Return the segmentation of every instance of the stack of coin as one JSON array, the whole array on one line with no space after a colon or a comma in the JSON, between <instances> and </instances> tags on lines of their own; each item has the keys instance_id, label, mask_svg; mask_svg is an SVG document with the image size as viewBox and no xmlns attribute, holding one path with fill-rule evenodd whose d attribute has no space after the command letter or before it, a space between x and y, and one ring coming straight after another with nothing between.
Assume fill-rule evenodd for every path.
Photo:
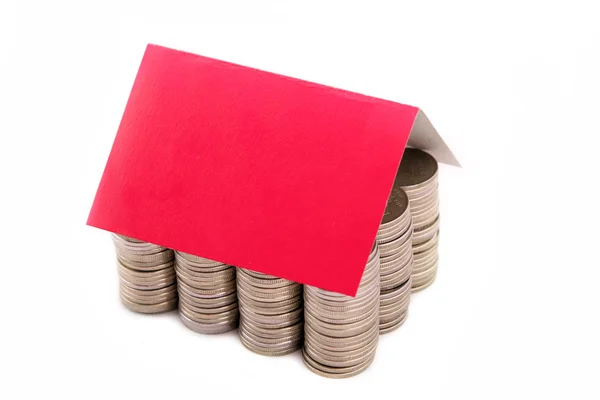
<instances>
[{"instance_id":1,"label":"stack of coin","mask_svg":"<svg viewBox=\"0 0 600 400\"><path fill-rule=\"evenodd\" d=\"M178 301L173 251L164 247L126 237L121 235L113 234L113 242L115 246L117 257L117 264L120 277L120 295L122 303L132 311L143 313L157 313L175 309Z\"/></svg>"},{"instance_id":2,"label":"stack of coin","mask_svg":"<svg viewBox=\"0 0 600 400\"><path fill-rule=\"evenodd\" d=\"M177 280L180 299L179 304L180 318L187 327L199 333L212 334L223 333L236 328L239 321L239 314L236 290L236 272L235 267L215 261L181 252L175 252Z\"/></svg>"},{"instance_id":3,"label":"stack of coin","mask_svg":"<svg viewBox=\"0 0 600 400\"><path fill-rule=\"evenodd\" d=\"M438 165L436 160L430 155L422 150L407 148L404 153L394 186L402 188L408 195L413 222L414 231L412 240L414 261L412 276L412 291L415 292L424 289L433 283L436 277L438 262L439 216L438 181Z\"/></svg>"},{"instance_id":4,"label":"stack of coin","mask_svg":"<svg viewBox=\"0 0 600 400\"><path fill-rule=\"evenodd\" d=\"M408 196L400 187L394 187L391 192L385 212L376 238L379 246L380 258L380 333L390 332L398 328L406 319L410 300L411 276L413 268L413 257L412 242L413 228Z\"/></svg>"},{"instance_id":5,"label":"stack of coin","mask_svg":"<svg viewBox=\"0 0 600 400\"><path fill-rule=\"evenodd\" d=\"M292 353L301 347L303 334L303 306L302 285L291 281L260 273L240 268L237 272L237 284L240 314L240 338L245 347L256 353L269 356L277 356Z\"/></svg>"},{"instance_id":6,"label":"stack of coin","mask_svg":"<svg viewBox=\"0 0 600 400\"><path fill-rule=\"evenodd\" d=\"M375 244L367 262L356 296L351 297L304 285L305 313L305 338L303 352L303 359L309 369L320 375L332 378L343 378L353 376L367 369L375 357L379 334L379 250Z\"/></svg>"}]
</instances>

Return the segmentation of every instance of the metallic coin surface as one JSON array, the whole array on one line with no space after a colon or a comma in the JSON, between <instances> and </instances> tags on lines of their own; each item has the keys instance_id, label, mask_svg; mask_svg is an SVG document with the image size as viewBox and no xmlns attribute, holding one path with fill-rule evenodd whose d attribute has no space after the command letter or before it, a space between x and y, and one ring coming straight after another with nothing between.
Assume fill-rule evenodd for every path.
<instances>
[{"instance_id":1,"label":"metallic coin surface","mask_svg":"<svg viewBox=\"0 0 600 400\"><path fill-rule=\"evenodd\" d=\"M390 318L396 318L396 315L402 313L406 314L409 304L410 289L405 285L410 279L414 268L413 239L414 233L412 204L409 196L397 182L401 181L407 183L418 185L431 179L435 174L437 169L424 162L419 161L416 166L407 165L404 161L404 167L400 170L391 194L389 198L401 198L407 202L404 208L405 215L405 227L401 234L390 240L389 225L381 224L377 235L380 251L380 281L379 324L381 333L389 332L387 323ZM407 149L405 155L409 160L419 158L419 154L413 154L412 149Z\"/></svg>"},{"instance_id":2,"label":"metallic coin surface","mask_svg":"<svg viewBox=\"0 0 600 400\"><path fill-rule=\"evenodd\" d=\"M144 304L140 304L129 300L121 296L121 301L126 307L132 311L140 313L152 314L165 312L170 311L177 307L178 299L176 296L175 298L161 303L148 305Z\"/></svg>"},{"instance_id":3,"label":"metallic coin surface","mask_svg":"<svg viewBox=\"0 0 600 400\"><path fill-rule=\"evenodd\" d=\"M386 209L385 209L381 224L385 227L387 225L401 217L407 210L409 203L408 197L404 191L393 188L387 203Z\"/></svg>"},{"instance_id":4,"label":"metallic coin surface","mask_svg":"<svg viewBox=\"0 0 600 400\"><path fill-rule=\"evenodd\" d=\"M185 315L180 313L180 317L184 325L190 329L198 333L205 334L219 334L227 332L232 330L236 328L239 322L238 320L228 320L213 324L206 324L197 322L189 318Z\"/></svg>"},{"instance_id":5,"label":"metallic coin surface","mask_svg":"<svg viewBox=\"0 0 600 400\"><path fill-rule=\"evenodd\" d=\"M306 366L312 371L323 376L333 378L343 378L355 375L365 370L372 363L378 343L379 330L378 326L379 322L380 268L379 247L375 244L367 262L356 296L352 297L331 292L310 286L304 286L304 335L303 358ZM400 212L396 208L394 218L400 218ZM393 223L391 216L386 222Z\"/></svg>"},{"instance_id":6,"label":"metallic coin surface","mask_svg":"<svg viewBox=\"0 0 600 400\"><path fill-rule=\"evenodd\" d=\"M158 313L168 311L177 307L178 301L177 288L175 284L174 255L172 250L156 245L113 233L112 238L115 249L117 261L117 269L119 276L121 302L130 310L142 313Z\"/></svg>"},{"instance_id":7,"label":"metallic coin surface","mask_svg":"<svg viewBox=\"0 0 600 400\"><path fill-rule=\"evenodd\" d=\"M410 148L406 148L404 152L396 178L396 182L397 186L410 188L412 187L416 187L431 180L437 173L438 167L437 161L429 154L422 150Z\"/></svg>"},{"instance_id":8,"label":"metallic coin surface","mask_svg":"<svg viewBox=\"0 0 600 400\"><path fill-rule=\"evenodd\" d=\"M239 333L242 344L250 350L258 354L268 356L279 356L289 354L301 348L303 339L303 320L304 314L302 285L290 281L254 271L238 268L237 273L237 286L240 309L240 322Z\"/></svg>"},{"instance_id":9,"label":"metallic coin surface","mask_svg":"<svg viewBox=\"0 0 600 400\"><path fill-rule=\"evenodd\" d=\"M438 167L437 160L424 151L416 149L406 149L394 183L394 188L402 188L408 196L414 230L412 238L413 254L415 255L413 275L422 274L412 279L413 292L422 290L430 285L435 277L435 270L429 271L429 266L434 264L437 271L437 262L430 261L437 258L437 243L439 239L439 226ZM427 261L423 260L423 253L429 251ZM422 273L424 269L428 269L428 275L423 278Z\"/></svg>"},{"instance_id":10,"label":"metallic coin surface","mask_svg":"<svg viewBox=\"0 0 600 400\"><path fill-rule=\"evenodd\" d=\"M175 252L175 267L178 289L180 296L179 309L180 317L185 326L196 332L206 334L219 334L235 329L239 323L239 310L236 286L236 268L232 266L182 252Z\"/></svg>"}]
</instances>

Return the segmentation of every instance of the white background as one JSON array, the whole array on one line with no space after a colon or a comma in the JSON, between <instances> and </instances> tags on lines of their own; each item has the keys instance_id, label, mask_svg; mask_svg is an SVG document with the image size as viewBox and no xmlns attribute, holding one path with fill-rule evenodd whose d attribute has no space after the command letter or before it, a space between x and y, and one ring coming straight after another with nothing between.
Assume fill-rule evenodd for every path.
<instances>
[{"instance_id":1,"label":"white background","mask_svg":"<svg viewBox=\"0 0 600 400\"><path fill-rule=\"evenodd\" d=\"M387 398L416 399L599 398L600 361L598 228L598 151L600 96L600 15L590 1L444 1L420 0L389 2L217 2L113 2L0 0L0 221L2 268L0 283L0 398L188 398ZM422 107L455 152L465 168L441 167L442 225L440 276L431 288L413 297L408 320L398 332L382 337L375 362L368 371L350 380L335 381L317 377L304 367L299 353L281 358L265 358L246 351L234 333L216 337L198 335L184 328L175 314L148 317L130 313L120 305L113 249L109 234L84 225L145 46L148 41Z\"/></svg>"}]
</instances>

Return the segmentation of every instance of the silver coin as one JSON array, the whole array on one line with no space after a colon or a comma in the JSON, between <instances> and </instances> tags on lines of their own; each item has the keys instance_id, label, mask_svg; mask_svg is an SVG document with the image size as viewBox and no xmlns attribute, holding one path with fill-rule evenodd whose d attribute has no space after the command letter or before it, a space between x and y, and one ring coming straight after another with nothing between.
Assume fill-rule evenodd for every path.
<instances>
[{"instance_id":1,"label":"silver coin","mask_svg":"<svg viewBox=\"0 0 600 400\"><path fill-rule=\"evenodd\" d=\"M118 261L117 262L117 267L120 274L134 280L137 279L145 280L160 279L174 274L173 264L167 264L164 268L151 271L141 271L129 268Z\"/></svg>"},{"instance_id":2,"label":"silver coin","mask_svg":"<svg viewBox=\"0 0 600 400\"><path fill-rule=\"evenodd\" d=\"M313 372L324 377L336 379L345 378L351 377L359 374L368 368L373 361L374 357L370 358L363 363L359 365L353 367L339 368L334 368L328 367L319 363L315 361L303 351L303 359L307 367Z\"/></svg>"},{"instance_id":3,"label":"silver coin","mask_svg":"<svg viewBox=\"0 0 600 400\"><path fill-rule=\"evenodd\" d=\"M406 313L400 315L396 320L382 326L380 324L380 334L385 334L393 331L397 329L401 326L403 325L407 318L408 314L407 311Z\"/></svg>"},{"instance_id":4,"label":"silver coin","mask_svg":"<svg viewBox=\"0 0 600 400\"><path fill-rule=\"evenodd\" d=\"M191 296L201 298L219 298L236 292L236 288L235 285L224 285L216 289L200 289L191 285L190 285L183 280L178 277L177 282L179 287Z\"/></svg>"},{"instance_id":5,"label":"silver coin","mask_svg":"<svg viewBox=\"0 0 600 400\"><path fill-rule=\"evenodd\" d=\"M412 240L415 257L413 275L418 277L412 283L414 292L429 286L435 278L435 271L431 270L430 265L437 262L437 249L436 244L439 237L439 209L438 186L438 172L437 161L430 155L424 151L413 149L406 149L393 187L402 187L406 192L409 202L414 228ZM436 254L420 254L429 251Z\"/></svg>"},{"instance_id":6,"label":"silver coin","mask_svg":"<svg viewBox=\"0 0 600 400\"><path fill-rule=\"evenodd\" d=\"M310 343L306 342L304 344L303 350L314 361L322 365L326 365L331 368L349 368L354 367L363 363L367 360L373 358L377 347L377 341L373 344L365 345L363 353L355 356L351 356L347 355L336 357L325 355L318 349L311 347Z\"/></svg>"},{"instance_id":7,"label":"silver coin","mask_svg":"<svg viewBox=\"0 0 600 400\"><path fill-rule=\"evenodd\" d=\"M298 335L303 336L304 326L302 321L284 328L279 328L269 329L256 326L252 324L252 321L245 318L242 313L240 316L240 329L245 329L251 331L255 335L260 337L276 339L277 338L286 337L290 336L291 337Z\"/></svg>"},{"instance_id":8,"label":"silver coin","mask_svg":"<svg viewBox=\"0 0 600 400\"><path fill-rule=\"evenodd\" d=\"M364 338L360 346L352 350L336 348L331 348L328 346L324 346L320 343L309 337L304 344L309 344L312 349L325 357L329 357L335 360L342 360L348 358L355 358L365 354L369 348L377 344L379 339L379 335L371 335Z\"/></svg>"},{"instance_id":9,"label":"silver coin","mask_svg":"<svg viewBox=\"0 0 600 400\"><path fill-rule=\"evenodd\" d=\"M144 305L133 302L128 299L121 296L121 302L129 309L134 312L150 314L159 313L170 311L176 308L178 303L178 298L176 297L173 299L158 304Z\"/></svg>"},{"instance_id":10,"label":"silver coin","mask_svg":"<svg viewBox=\"0 0 600 400\"><path fill-rule=\"evenodd\" d=\"M435 177L437 173L437 163L431 163L428 156L422 156L429 161L424 163L418 160L422 155L412 150L408 150L404 167L399 173L394 186L397 190L401 190L400 185L414 189L412 193L407 194L410 203L407 209L411 212L410 227L405 234L398 239L380 245L380 287L379 310L379 332L384 333L390 331L388 322L397 322L399 314L405 314L410 301L411 277L414 265L413 244L414 227L413 222L415 214L420 215L423 209L427 212L430 204L434 204L430 199L437 200L436 192L432 190L427 182L435 182ZM423 198L415 197L415 192L424 194Z\"/></svg>"},{"instance_id":11,"label":"silver coin","mask_svg":"<svg viewBox=\"0 0 600 400\"><path fill-rule=\"evenodd\" d=\"M333 306L338 305L350 305L358 303L362 301L366 298L369 298L374 295L377 290L379 280L374 277L372 282L364 287L361 283L355 297L340 295L336 293L329 293L325 291L317 290L305 286L305 301L307 296L310 296L325 304ZM376 278L379 278L378 273Z\"/></svg>"},{"instance_id":12,"label":"silver coin","mask_svg":"<svg viewBox=\"0 0 600 400\"><path fill-rule=\"evenodd\" d=\"M438 163L430 154L418 149L406 148L403 155L395 181L395 185L409 190L419 188L426 184L436 176L438 169Z\"/></svg>"},{"instance_id":13,"label":"silver coin","mask_svg":"<svg viewBox=\"0 0 600 400\"><path fill-rule=\"evenodd\" d=\"M405 234L400 236L394 240L384 243L380 243L380 257L385 258L383 257L388 257L394 254L399 252L403 247L403 246L407 246L407 243L411 243L412 235L412 230L410 225Z\"/></svg>"},{"instance_id":14,"label":"silver coin","mask_svg":"<svg viewBox=\"0 0 600 400\"><path fill-rule=\"evenodd\" d=\"M355 297L338 294L310 286L304 286L305 313L303 360L310 370L321 375L331 377L347 377L361 372L368 367L375 355L379 335L380 253L379 246L375 243L367 262ZM393 235L398 225L393 225L400 217L399 210L392 210L395 214L384 219L389 230L386 234Z\"/></svg>"},{"instance_id":15,"label":"silver coin","mask_svg":"<svg viewBox=\"0 0 600 400\"><path fill-rule=\"evenodd\" d=\"M433 238L428 241L418 244L413 244L413 253L416 254L426 251L439 244L439 232L438 230Z\"/></svg>"},{"instance_id":16,"label":"silver coin","mask_svg":"<svg viewBox=\"0 0 600 400\"><path fill-rule=\"evenodd\" d=\"M332 357L324 354L321 349L314 348L309 343L305 342L303 348L304 353L313 361L317 363L321 366L325 366L328 368L352 368L361 365L366 361L374 358L377 347L377 341L374 345L370 344L365 346L365 350L362 350L362 354L355 356ZM323 369L325 368L319 367Z\"/></svg>"},{"instance_id":17,"label":"silver coin","mask_svg":"<svg viewBox=\"0 0 600 400\"><path fill-rule=\"evenodd\" d=\"M375 297L359 307L343 311L331 311L313 304L310 301L305 304L305 311L321 321L334 324L340 321L348 323L361 320L367 317L373 307L379 303L379 299Z\"/></svg>"},{"instance_id":18,"label":"silver coin","mask_svg":"<svg viewBox=\"0 0 600 400\"><path fill-rule=\"evenodd\" d=\"M305 341L310 341L315 346L327 350L333 351L350 352L362 348L364 345L375 337L379 335L379 326L376 322L370 330L354 337L341 338L337 338L321 334L312 329L309 324L305 324Z\"/></svg>"},{"instance_id":19,"label":"silver coin","mask_svg":"<svg viewBox=\"0 0 600 400\"><path fill-rule=\"evenodd\" d=\"M299 350L302 346L303 341L301 336L287 340L282 341L276 345L270 344L260 344L245 332L240 332L239 337L243 345L250 350L258 354L268 356L280 356L289 354Z\"/></svg>"},{"instance_id":20,"label":"silver coin","mask_svg":"<svg viewBox=\"0 0 600 400\"><path fill-rule=\"evenodd\" d=\"M117 256L117 270L119 275L120 289L120 297L123 304L132 311L143 313L155 313L167 311L176 308L178 301L178 295L175 283L175 275L172 251L163 247L114 234L112 236Z\"/></svg>"},{"instance_id":21,"label":"silver coin","mask_svg":"<svg viewBox=\"0 0 600 400\"><path fill-rule=\"evenodd\" d=\"M245 304L244 305L243 300L240 305L243 309L245 315L253 321L261 323L266 325L270 324L277 325L286 321L292 320L296 320L302 317L304 311L302 307L296 309L282 314L276 314L266 315L260 314Z\"/></svg>"},{"instance_id":22,"label":"silver coin","mask_svg":"<svg viewBox=\"0 0 600 400\"><path fill-rule=\"evenodd\" d=\"M220 271L233 269L233 267L229 265L225 264L220 264L216 266L207 267L203 266L198 266L190 264L181 258L176 254L175 261L177 268L190 272L205 273L220 272Z\"/></svg>"},{"instance_id":23,"label":"silver coin","mask_svg":"<svg viewBox=\"0 0 600 400\"><path fill-rule=\"evenodd\" d=\"M133 303L140 305L154 305L166 302L170 300L178 298L176 290L168 293L160 294L153 296L136 296L126 291L121 287L120 292L120 296L125 299Z\"/></svg>"},{"instance_id":24,"label":"silver coin","mask_svg":"<svg viewBox=\"0 0 600 400\"><path fill-rule=\"evenodd\" d=\"M243 298L244 304L260 309L262 314L268 315L273 314L278 314L280 309L285 309L289 307L291 311L292 310L298 308L302 303L302 295L300 294L289 299L277 302L266 302L254 300L249 297L245 297L243 293L238 293L238 297Z\"/></svg>"},{"instance_id":25,"label":"silver coin","mask_svg":"<svg viewBox=\"0 0 600 400\"><path fill-rule=\"evenodd\" d=\"M244 317L249 324L250 320L253 327L264 329L272 329L270 330L289 328L287 327L293 326L303 321L304 317L301 315L294 318L284 319L277 322L271 321L266 322L253 319L247 314L244 314Z\"/></svg>"},{"instance_id":26,"label":"silver coin","mask_svg":"<svg viewBox=\"0 0 600 400\"><path fill-rule=\"evenodd\" d=\"M204 280L198 280L194 278L191 278L180 271L176 269L177 278L182 281L191 286L198 289L209 290L215 290L219 288L231 286L235 286L235 275L227 277L221 278L217 276L212 280L208 279Z\"/></svg>"},{"instance_id":27,"label":"silver coin","mask_svg":"<svg viewBox=\"0 0 600 400\"><path fill-rule=\"evenodd\" d=\"M274 317L278 315L283 315L289 313L298 309L302 309L304 304L302 298L298 297L294 303L285 304L281 306L275 307L257 307L248 303L244 297L240 301L245 309L248 309L264 318L269 318Z\"/></svg>"},{"instance_id":28,"label":"silver coin","mask_svg":"<svg viewBox=\"0 0 600 400\"><path fill-rule=\"evenodd\" d=\"M424 289L432 284L435 279L437 275L437 260L436 263L428 270L421 272L412 275L412 289L413 293Z\"/></svg>"},{"instance_id":29,"label":"silver coin","mask_svg":"<svg viewBox=\"0 0 600 400\"><path fill-rule=\"evenodd\" d=\"M117 251L117 258L124 260L128 263L131 263L135 265L158 264L165 263L174 259L174 255L172 250L166 249L157 253L145 254L133 254L132 252L122 251Z\"/></svg>"},{"instance_id":30,"label":"silver coin","mask_svg":"<svg viewBox=\"0 0 600 400\"><path fill-rule=\"evenodd\" d=\"M420 230L415 230L413 233L413 246L421 244L426 241L430 240L438 234L439 227L439 223L440 219L438 214L438 217Z\"/></svg>"},{"instance_id":31,"label":"silver coin","mask_svg":"<svg viewBox=\"0 0 600 400\"><path fill-rule=\"evenodd\" d=\"M385 209L381 224L385 227L388 226L399 218L407 212L409 201L408 197L404 191L400 188L396 188L396 190L392 190Z\"/></svg>"},{"instance_id":32,"label":"silver coin","mask_svg":"<svg viewBox=\"0 0 600 400\"><path fill-rule=\"evenodd\" d=\"M411 290L412 293L416 293L421 291L427 288L433 284L435 280L435 275L428 281L423 283L418 286L412 287Z\"/></svg>"},{"instance_id":33,"label":"silver coin","mask_svg":"<svg viewBox=\"0 0 600 400\"><path fill-rule=\"evenodd\" d=\"M384 306L396 303L402 300L405 296L409 296L412 283L412 278L410 277L403 283L397 287L389 290L381 291L379 300L380 302L380 306Z\"/></svg>"},{"instance_id":34,"label":"silver coin","mask_svg":"<svg viewBox=\"0 0 600 400\"><path fill-rule=\"evenodd\" d=\"M128 261L117 256L117 261L125 267L131 270L142 272L150 272L155 271L162 270L166 268L173 268L175 263L171 260L166 262L160 263L137 263Z\"/></svg>"},{"instance_id":35,"label":"silver coin","mask_svg":"<svg viewBox=\"0 0 600 400\"><path fill-rule=\"evenodd\" d=\"M432 267L437 264L438 260L439 257L437 253L433 253L429 258L423 260L419 265L415 265L413 269L412 274L416 274L415 275L428 270Z\"/></svg>"},{"instance_id":36,"label":"silver coin","mask_svg":"<svg viewBox=\"0 0 600 400\"><path fill-rule=\"evenodd\" d=\"M245 347L251 351L257 354L265 356L281 356L289 354L299 350L301 346L297 343L301 343L301 339L297 341L292 341L284 343L280 346L275 348L271 347L266 347L258 345L252 342L251 339L248 339L245 334L241 333L240 336L240 340Z\"/></svg>"},{"instance_id":37,"label":"silver coin","mask_svg":"<svg viewBox=\"0 0 600 400\"><path fill-rule=\"evenodd\" d=\"M180 303L183 303L187 309L196 313L201 314L222 314L234 310L238 308L238 302L234 301L227 304L216 307L212 306L213 305L200 304L193 302L188 302L186 297L180 297Z\"/></svg>"},{"instance_id":38,"label":"silver coin","mask_svg":"<svg viewBox=\"0 0 600 400\"><path fill-rule=\"evenodd\" d=\"M412 239L412 232L411 234L411 238L399 247L395 249L393 253L386 256L380 256L380 272L385 270L394 269L395 265L397 267L399 263L401 264L405 262L410 256L414 252L413 248Z\"/></svg>"},{"instance_id":39,"label":"silver coin","mask_svg":"<svg viewBox=\"0 0 600 400\"><path fill-rule=\"evenodd\" d=\"M400 285L408 279L410 278L414 270L411 264L408 264L406 268L400 270L392 274L386 276L382 278L380 286L380 290L386 291L394 288Z\"/></svg>"},{"instance_id":40,"label":"silver coin","mask_svg":"<svg viewBox=\"0 0 600 400\"><path fill-rule=\"evenodd\" d=\"M285 355L297 350L301 347L303 334L303 290L302 285L283 279L253 271L238 268L237 281L237 286L240 309L240 340L245 347L258 354L272 356Z\"/></svg>"},{"instance_id":41,"label":"silver coin","mask_svg":"<svg viewBox=\"0 0 600 400\"><path fill-rule=\"evenodd\" d=\"M272 290L286 287L298 284L288 280L284 279L260 279L246 273L239 269L237 279L245 282L254 287Z\"/></svg>"},{"instance_id":42,"label":"silver coin","mask_svg":"<svg viewBox=\"0 0 600 400\"><path fill-rule=\"evenodd\" d=\"M270 303L277 303L288 300L293 299L301 295L301 288L296 288L290 291L286 291L282 293L278 293L268 294L256 292L246 288L238 282L237 290L240 298L242 297L251 299L257 302Z\"/></svg>"},{"instance_id":43,"label":"silver coin","mask_svg":"<svg viewBox=\"0 0 600 400\"><path fill-rule=\"evenodd\" d=\"M184 315L195 322L207 324L216 324L221 322L239 320L239 311L237 307L228 311L220 313L214 314L199 313L191 310L184 302L179 302L179 308L180 314Z\"/></svg>"},{"instance_id":44,"label":"silver coin","mask_svg":"<svg viewBox=\"0 0 600 400\"><path fill-rule=\"evenodd\" d=\"M175 283L170 286L154 290L141 290L129 287L125 285L120 285L120 290L124 291L129 294L136 297L157 296L172 292L177 291L177 287Z\"/></svg>"},{"instance_id":45,"label":"silver coin","mask_svg":"<svg viewBox=\"0 0 600 400\"><path fill-rule=\"evenodd\" d=\"M180 313L180 317L184 325L190 329L198 333L207 334L218 334L227 332L237 328L239 320L230 321L226 321L213 324L207 324L195 322L184 315Z\"/></svg>"},{"instance_id":46,"label":"silver coin","mask_svg":"<svg viewBox=\"0 0 600 400\"><path fill-rule=\"evenodd\" d=\"M297 284L293 284L277 288L264 288L255 286L239 278L237 282L238 288L244 289L249 293L255 298L274 299L278 299L282 297L286 297L287 298L299 295L302 291L302 286Z\"/></svg>"},{"instance_id":47,"label":"silver coin","mask_svg":"<svg viewBox=\"0 0 600 400\"><path fill-rule=\"evenodd\" d=\"M200 298L191 296L180 287L178 287L178 292L181 299L187 304L193 307L204 308L216 308L229 305L233 303L237 303L237 297L235 292L225 296L214 298Z\"/></svg>"},{"instance_id":48,"label":"silver coin","mask_svg":"<svg viewBox=\"0 0 600 400\"><path fill-rule=\"evenodd\" d=\"M187 264L210 268L211 267L218 267L224 264L223 263L216 261L197 256L187 253L177 251L176 254L180 259L185 260L186 265Z\"/></svg>"},{"instance_id":49,"label":"silver coin","mask_svg":"<svg viewBox=\"0 0 600 400\"><path fill-rule=\"evenodd\" d=\"M353 323L343 324L328 324L321 321L314 317L309 312L304 315L305 323L310 324L314 330L324 335L337 338L341 338L352 337L368 331L379 319L378 306L374 306L373 309L372 314L365 319Z\"/></svg>"},{"instance_id":50,"label":"silver coin","mask_svg":"<svg viewBox=\"0 0 600 400\"><path fill-rule=\"evenodd\" d=\"M301 337L300 332L286 335L282 335L279 337L273 338L269 338L253 333L253 331L249 329L245 329L248 325L244 325L244 329L241 329L240 330L240 335L244 336L258 346L266 348L275 348L281 350L288 346L292 343L299 344Z\"/></svg>"}]
</instances>

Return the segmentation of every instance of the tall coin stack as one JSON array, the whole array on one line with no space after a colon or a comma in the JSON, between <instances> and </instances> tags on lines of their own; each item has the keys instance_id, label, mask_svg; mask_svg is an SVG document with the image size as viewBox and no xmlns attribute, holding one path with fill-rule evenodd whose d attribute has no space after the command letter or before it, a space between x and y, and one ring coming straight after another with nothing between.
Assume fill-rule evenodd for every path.
<instances>
[{"instance_id":1,"label":"tall coin stack","mask_svg":"<svg viewBox=\"0 0 600 400\"><path fill-rule=\"evenodd\" d=\"M181 252L175 252L177 280L180 299L179 304L180 318L187 327L199 333L210 334L224 333L237 327L239 320L239 314L236 290L236 268L229 265Z\"/></svg>"},{"instance_id":2,"label":"tall coin stack","mask_svg":"<svg viewBox=\"0 0 600 400\"><path fill-rule=\"evenodd\" d=\"M380 259L380 317L379 328L381 334L393 331L403 324L407 316L411 290L411 275L413 268L413 257L412 242L413 228L408 196L400 187L393 187L376 238L379 245Z\"/></svg>"},{"instance_id":3,"label":"tall coin stack","mask_svg":"<svg viewBox=\"0 0 600 400\"><path fill-rule=\"evenodd\" d=\"M291 281L260 273L239 268L237 272L237 284L240 314L240 326L239 331L240 339L244 346L256 353L269 356L278 356L288 354L295 351L301 347L303 335L303 306L302 285Z\"/></svg>"},{"instance_id":4,"label":"tall coin stack","mask_svg":"<svg viewBox=\"0 0 600 400\"><path fill-rule=\"evenodd\" d=\"M414 262L412 276L412 292L421 291L432 284L436 277L438 261L439 219L438 176L438 165L436 160L430 155L422 150L407 148L404 153L394 186L403 188L409 199L414 229L412 241Z\"/></svg>"},{"instance_id":5,"label":"tall coin stack","mask_svg":"<svg viewBox=\"0 0 600 400\"><path fill-rule=\"evenodd\" d=\"M379 250L375 243L367 262L356 296L351 297L304 285L305 315L305 336L303 352L303 359L308 368L319 375L332 378L343 378L356 375L367 369L374 359L378 342L379 332L379 294L380 290L379 281Z\"/></svg>"},{"instance_id":6,"label":"tall coin stack","mask_svg":"<svg viewBox=\"0 0 600 400\"><path fill-rule=\"evenodd\" d=\"M176 308L178 300L174 264L173 251L167 248L119 235L112 234L117 256L117 263L120 279L120 295L122 303L132 311L143 313L157 313L171 310Z\"/></svg>"}]
</instances>

